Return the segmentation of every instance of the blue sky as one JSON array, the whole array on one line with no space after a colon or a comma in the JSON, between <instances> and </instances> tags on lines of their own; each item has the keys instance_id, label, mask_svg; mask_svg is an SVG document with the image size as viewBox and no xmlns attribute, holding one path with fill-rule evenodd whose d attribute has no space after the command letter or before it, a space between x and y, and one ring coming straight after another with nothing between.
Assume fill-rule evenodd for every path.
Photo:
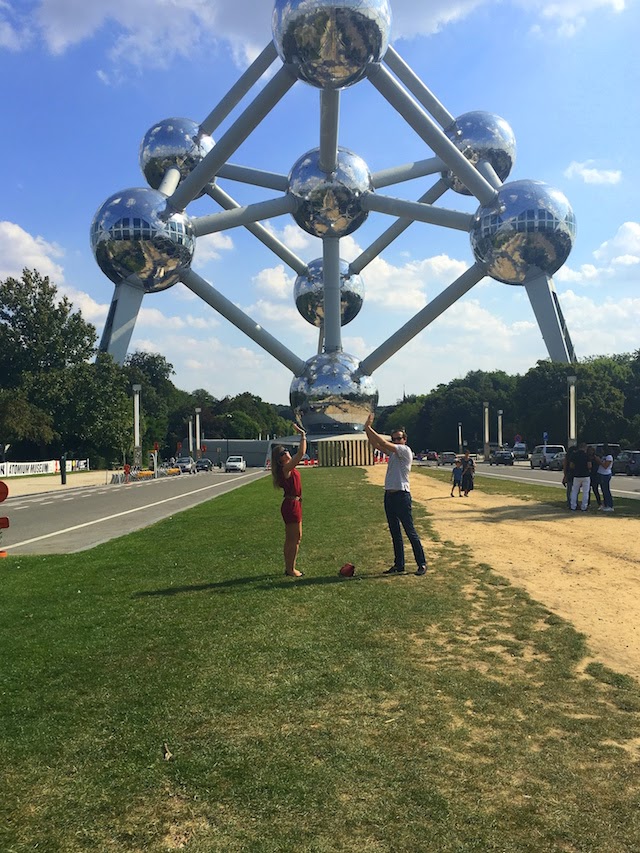
<instances>
[{"instance_id":1,"label":"blue sky","mask_svg":"<svg viewBox=\"0 0 640 853\"><path fill-rule=\"evenodd\" d=\"M26 265L47 274L101 332L114 289L96 265L89 244L89 225L98 207L116 191L145 184L137 161L141 139L154 122L175 115L202 121L271 37L271 0L129 0L121 5L97 0L0 0L0 69L4 80L0 210L0 278L19 274ZM640 68L637 56L638 0L432 0L391 0L394 19L391 40L394 47L454 117L472 109L497 113L509 122L517 140L517 157L510 179L540 179L566 193L577 216L578 236L573 252L554 280L578 356L630 352L640 348L640 168L638 155ZM393 403L404 393L422 393L475 369L524 372L547 354L524 290L485 279L374 374L382 403ZM176 367L175 384L186 391L204 387L217 397L249 391L274 404L287 402L292 374L179 284L164 292L145 296L130 348L162 353ZM343 331L343 349L361 359L367 355L474 262L467 234L416 223L363 272L366 294L363 310ZM236 229L198 240L194 269L306 361L317 349L317 331L299 316L291 297L295 274L243 229ZM366 80L341 94L340 143L365 158L372 172L433 155ZM235 163L286 174L301 154L318 145L319 91L299 81L231 159ZM305 261L320 257L322 248L287 216L273 219L268 226ZM341 256L350 261L393 221L373 213L362 228L341 242ZM242 204L274 195L222 180L219 184ZM435 180L433 176L383 191L416 200ZM472 213L478 203L449 191L438 204ZM214 203L207 198L188 206L190 216L216 212ZM220 136L255 93L256 87L213 136Z\"/></svg>"}]
</instances>

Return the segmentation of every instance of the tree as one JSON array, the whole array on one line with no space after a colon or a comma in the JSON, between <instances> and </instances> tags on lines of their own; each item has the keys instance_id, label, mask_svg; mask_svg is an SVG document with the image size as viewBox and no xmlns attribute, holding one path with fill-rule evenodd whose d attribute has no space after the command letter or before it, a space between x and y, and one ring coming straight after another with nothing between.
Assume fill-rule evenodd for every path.
<instances>
[{"instance_id":1,"label":"tree","mask_svg":"<svg viewBox=\"0 0 640 853\"><path fill-rule=\"evenodd\" d=\"M95 327L83 319L80 313L72 311L72 305L66 297L59 298L56 286L47 277L43 277L35 270L25 269L20 280L10 277L0 283L0 373L3 388L21 387L25 374L39 375L54 370L61 370L86 362L94 352L97 337Z\"/></svg>"},{"instance_id":2,"label":"tree","mask_svg":"<svg viewBox=\"0 0 640 853\"><path fill-rule=\"evenodd\" d=\"M30 444L39 446L51 444L58 436L53 428L53 421L50 415L28 401L22 392L14 390L10 391L0 389L0 445L12 444L14 451L19 450L21 445Z\"/></svg>"}]
</instances>

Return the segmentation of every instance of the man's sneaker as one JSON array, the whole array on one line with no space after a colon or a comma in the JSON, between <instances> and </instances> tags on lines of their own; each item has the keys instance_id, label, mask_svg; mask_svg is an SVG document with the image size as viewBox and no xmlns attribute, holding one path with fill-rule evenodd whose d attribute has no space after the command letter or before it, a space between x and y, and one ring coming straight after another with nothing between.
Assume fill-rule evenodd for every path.
<instances>
[{"instance_id":1,"label":"man's sneaker","mask_svg":"<svg viewBox=\"0 0 640 853\"><path fill-rule=\"evenodd\" d=\"M427 571L427 567L424 565L419 567L415 573L415 575L419 576L423 576L425 575Z\"/></svg>"},{"instance_id":2,"label":"man's sneaker","mask_svg":"<svg viewBox=\"0 0 640 853\"><path fill-rule=\"evenodd\" d=\"M608 512L614 512L614 508L612 507L603 507L603 511Z\"/></svg>"},{"instance_id":3,"label":"man's sneaker","mask_svg":"<svg viewBox=\"0 0 640 853\"><path fill-rule=\"evenodd\" d=\"M393 566L383 572L383 574L393 574L398 573L396 574L404 573L405 569L403 568L398 568L394 566Z\"/></svg>"}]
</instances>

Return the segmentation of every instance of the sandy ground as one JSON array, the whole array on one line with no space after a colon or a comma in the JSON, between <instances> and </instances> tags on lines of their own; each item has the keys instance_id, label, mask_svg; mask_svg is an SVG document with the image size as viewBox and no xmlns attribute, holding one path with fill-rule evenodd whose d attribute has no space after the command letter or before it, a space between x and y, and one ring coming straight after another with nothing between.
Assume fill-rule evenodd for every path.
<instances>
[{"instance_id":1,"label":"sandy ground","mask_svg":"<svg viewBox=\"0 0 640 853\"><path fill-rule=\"evenodd\" d=\"M522 501L512 497L487 495L477 488L466 498L450 497L450 485L414 473L410 481L413 500L425 506L441 539L470 546L477 561L487 564L554 612L571 622L577 630L585 634L594 657L613 669L640 679L640 520L596 511L560 513L555 509L533 501ZM370 482L382 485L385 473L384 465L367 469ZM438 548L433 542L426 550Z\"/></svg>"},{"instance_id":2,"label":"sandy ground","mask_svg":"<svg viewBox=\"0 0 640 853\"><path fill-rule=\"evenodd\" d=\"M67 484L62 486L60 475L52 476L24 477L8 477L4 479L9 491L9 498L54 491L66 491L70 489L89 486L110 484L113 472L102 470L72 473L67 474Z\"/></svg>"}]
</instances>

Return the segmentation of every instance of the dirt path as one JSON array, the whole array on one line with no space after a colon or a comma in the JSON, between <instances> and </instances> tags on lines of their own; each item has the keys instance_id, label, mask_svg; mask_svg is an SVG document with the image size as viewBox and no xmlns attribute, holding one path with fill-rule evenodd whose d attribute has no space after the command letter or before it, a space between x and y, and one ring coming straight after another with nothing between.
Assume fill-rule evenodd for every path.
<instances>
[{"instance_id":1,"label":"dirt path","mask_svg":"<svg viewBox=\"0 0 640 853\"><path fill-rule=\"evenodd\" d=\"M562 514L547 505L506 496L487 495L477 488L466 498L450 497L450 485L414 473L411 480L413 500L425 506L441 539L470 546L477 561L485 563L572 624L588 637L589 646L596 657L612 669L640 678L640 520L593 511ZM366 469L370 482L382 485L385 472L384 465Z\"/></svg>"}]
</instances>

